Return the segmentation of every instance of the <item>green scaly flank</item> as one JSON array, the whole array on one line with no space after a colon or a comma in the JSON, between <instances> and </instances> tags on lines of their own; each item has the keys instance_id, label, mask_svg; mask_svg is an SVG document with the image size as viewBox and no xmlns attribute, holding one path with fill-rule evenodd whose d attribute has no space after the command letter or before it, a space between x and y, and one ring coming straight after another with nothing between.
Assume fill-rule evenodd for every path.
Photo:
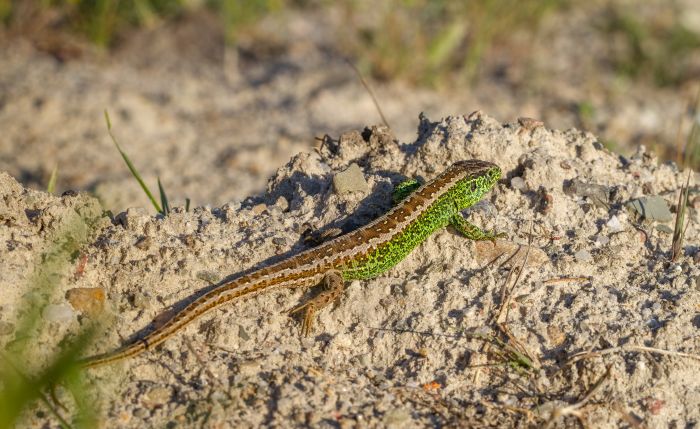
<instances>
[{"instance_id":1,"label":"green scaly flank","mask_svg":"<svg viewBox=\"0 0 700 429\"><path fill-rule=\"evenodd\" d=\"M391 240L365 255L354 259L339 268L344 280L361 280L373 278L392 268L408 255L412 250L438 229L451 225L459 232L466 237L473 240L492 240L503 235L484 231L465 220L460 212L478 202L486 192L492 188L501 176L500 168L494 167L479 175L467 177L459 181L454 185L402 231ZM399 185L396 189L394 201L401 200L421 185L415 180L410 180Z\"/></svg>"}]
</instances>

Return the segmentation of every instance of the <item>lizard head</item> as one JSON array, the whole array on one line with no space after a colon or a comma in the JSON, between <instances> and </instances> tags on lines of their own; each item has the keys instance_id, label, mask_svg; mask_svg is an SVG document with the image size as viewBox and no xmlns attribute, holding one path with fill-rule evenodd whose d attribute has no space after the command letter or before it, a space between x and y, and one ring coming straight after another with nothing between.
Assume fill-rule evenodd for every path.
<instances>
[{"instance_id":1,"label":"lizard head","mask_svg":"<svg viewBox=\"0 0 700 429\"><path fill-rule=\"evenodd\" d=\"M478 160L466 160L455 163L450 169L457 179L456 183L452 188L453 199L460 210L469 207L479 201L483 196L487 192L497 183L502 173L500 168L495 164L490 162Z\"/></svg>"}]
</instances>

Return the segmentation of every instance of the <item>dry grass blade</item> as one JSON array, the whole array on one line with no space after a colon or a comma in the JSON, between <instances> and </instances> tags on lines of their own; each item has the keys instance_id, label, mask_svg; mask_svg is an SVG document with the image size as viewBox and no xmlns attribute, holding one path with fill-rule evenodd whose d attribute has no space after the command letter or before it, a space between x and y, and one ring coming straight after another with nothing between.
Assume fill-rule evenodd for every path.
<instances>
[{"instance_id":1,"label":"dry grass blade","mask_svg":"<svg viewBox=\"0 0 700 429\"><path fill-rule=\"evenodd\" d=\"M700 117L697 116L700 114L700 88L697 93L693 109L694 116L690 132L688 136L684 150L683 166L697 169L700 165Z\"/></svg>"},{"instance_id":2,"label":"dry grass blade","mask_svg":"<svg viewBox=\"0 0 700 429\"><path fill-rule=\"evenodd\" d=\"M529 254L532 247L532 236L533 224L531 221L528 237L528 243L525 254L521 266L517 268L517 275L510 290L506 293L507 285L513 271L509 272L509 275L503 288L504 288L501 297L501 304L495 320L497 324L507 323L509 312L510 303L514 292L521 278L524 271L527 266ZM504 309L505 309L505 316L502 322L501 320L501 316Z\"/></svg>"},{"instance_id":3,"label":"dry grass blade","mask_svg":"<svg viewBox=\"0 0 700 429\"><path fill-rule=\"evenodd\" d=\"M671 256L671 261L675 261L682 253L682 246L687 226L686 224L684 228L685 220L685 215L687 204L688 206L690 172L688 172L686 183L681 189L679 195L672 243Z\"/></svg>"},{"instance_id":4,"label":"dry grass blade","mask_svg":"<svg viewBox=\"0 0 700 429\"><path fill-rule=\"evenodd\" d=\"M576 283L581 282L583 283L592 281L590 277L563 277L559 278L548 279L542 283L545 285L552 285L566 283Z\"/></svg>"},{"instance_id":5,"label":"dry grass blade","mask_svg":"<svg viewBox=\"0 0 700 429\"><path fill-rule=\"evenodd\" d=\"M550 417L546 423L545 428L551 428L560 417L573 416L577 417L581 421L583 416L579 410L595 395L600 391L610 376L611 368L612 367L608 366L605 373L582 399L573 404L562 407L555 408L552 412Z\"/></svg>"},{"instance_id":6,"label":"dry grass blade","mask_svg":"<svg viewBox=\"0 0 700 429\"><path fill-rule=\"evenodd\" d=\"M371 88L355 65L348 59L346 59L347 62L356 73L360 81L370 96L381 118L383 123L387 128L391 129L391 127L386 119L375 95Z\"/></svg>"}]
</instances>

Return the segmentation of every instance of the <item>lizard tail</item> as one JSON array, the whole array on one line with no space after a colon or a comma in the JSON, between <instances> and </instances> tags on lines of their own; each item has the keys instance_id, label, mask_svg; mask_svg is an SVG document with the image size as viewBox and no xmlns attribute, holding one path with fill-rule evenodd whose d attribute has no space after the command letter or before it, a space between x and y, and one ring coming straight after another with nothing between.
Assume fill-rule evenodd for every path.
<instances>
[{"instance_id":1,"label":"lizard tail","mask_svg":"<svg viewBox=\"0 0 700 429\"><path fill-rule=\"evenodd\" d=\"M285 282L278 279L255 279L256 273L251 274L237 279L216 288L199 297L177 313L163 325L142 338L113 351L84 358L79 361L80 368L94 368L135 356L149 350L163 342L187 325L204 314L226 303L257 294L258 292L279 286L283 286Z\"/></svg>"}]
</instances>

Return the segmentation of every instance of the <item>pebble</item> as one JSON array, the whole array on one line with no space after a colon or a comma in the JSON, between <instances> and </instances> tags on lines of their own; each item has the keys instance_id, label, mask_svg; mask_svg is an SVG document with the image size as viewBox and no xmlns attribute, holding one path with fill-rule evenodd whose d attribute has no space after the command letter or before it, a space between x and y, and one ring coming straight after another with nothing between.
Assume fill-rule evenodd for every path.
<instances>
[{"instance_id":1,"label":"pebble","mask_svg":"<svg viewBox=\"0 0 700 429\"><path fill-rule=\"evenodd\" d=\"M133 413L134 416L141 419L145 419L145 418L149 417L150 413L147 409L143 408L137 408Z\"/></svg>"},{"instance_id":2,"label":"pebble","mask_svg":"<svg viewBox=\"0 0 700 429\"><path fill-rule=\"evenodd\" d=\"M239 338L243 341L247 341L250 340L250 336L245 329L241 326L239 326L238 334Z\"/></svg>"},{"instance_id":3,"label":"pebble","mask_svg":"<svg viewBox=\"0 0 700 429\"><path fill-rule=\"evenodd\" d=\"M610 233L615 233L623 231L624 229L620 220L616 215L613 215L606 224Z\"/></svg>"},{"instance_id":4,"label":"pebble","mask_svg":"<svg viewBox=\"0 0 700 429\"><path fill-rule=\"evenodd\" d=\"M76 317L75 313L71 307L71 306L66 303L59 304L51 304L46 306L43 311L42 316L45 321L50 322L62 323L71 321Z\"/></svg>"},{"instance_id":5,"label":"pebble","mask_svg":"<svg viewBox=\"0 0 700 429\"><path fill-rule=\"evenodd\" d=\"M279 208L283 212L287 210L289 206L289 203L285 197L281 196L275 201L275 206Z\"/></svg>"},{"instance_id":6,"label":"pebble","mask_svg":"<svg viewBox=\"0 0 700 429\"><path fill-rule=\"evenodd\" d=\"M527 186L525 182L521 177L517 176L512 178L510 183L512 188L519 191L523 192L527 190Z\"/></svg>"},{"instance_id":7,"label":"pebble","mask_svg":"<svg viewBox=\"0 0 700 429\"><path fill-rule=\"evenodd\" d=\"M340 195L352 192L361 192L365 193L369 191L369 187L361 170L357 164L353 163L345 170L336 174L333 178L333 184L336 193Z\"/></svg>"},{"instance_id":8,"label":"pebble","mask_svg":"<svg viewBox=\"0 0 700 429\"><path fill-rule=\"evenodd\" d=\"M591 254L586 250L581 250L577 252L574 255L577 260L581 262L589 262L593 260L593 258Z\"/></svg>"},{"instance_id":9,"label":"pebble","mask_svg":"<svg viewBox=\"0 0 700 429\"><path fill-rule=\"evenodd\" d=\"M222 206L220 211L224 217L227 222L234 220L236 220L238 215L238 211L240 210L241 204L239 201L232 201Z\"/></svg>"},{"instance_id":10,"label":"pebble","mask_svg":"<svg viewBox=\"0 0 700 429\"><path fill-rule=\"evenodd\" d=\"M563 343L566 339L566 334L558 327L554 325L548 325L547 330L546 329L548 338L552 344L556 347Z\"/></svg>"},{"instance_id":11,"label":"pebble","mask_svg":"<svg viewBox=\"0 0 700 429\"><path fill-rule=\"evenodd\" d=\"M673 234L674 230L670 227L668 225L662 224L657 224L655 228L657 231L669 234Z\"/></svg>"},{"instance_id":12,"label":"pebble","mask_svg":"<svg viewBox=\"0 0 700 429\"><path fill-rule=\"evenodd\" d=\"M673 216L665 200L659 196L651 196L647 197L643 197L630 201L626 205L635 211L641 216L648 220L654 220L662 222L667 222L672 220Z\"/></svg>"},{"instance_id":13,"label":"pebble","mask_svg":"<svg viewBox=\"0 0 700 429\"><path fill-rule=\"evenodd\" d=\"M203 270L202 271L198 271L195 275L196 278L205 281L210 284L217 284L221 279L221 277L219 273L213 271Z\"/></svg>"},{"instance_id":14,"label":"pebble","mask_svg":"<svg viewBox=\"0 0 700 429\"><path fill-rule=\"evenodd\" d=\"M134 292L132 303L134 308L141 309L147 309L152 308L153 304L153 298L149 295L145 293L139 292Z\"/></svg>"},{"instance_id":15,"label":"pebble","mask_svg":"<svg viewBox=\"0 0 700 429\"><path fill-rule=\"evenodd\" d=\"M601 185L587 183L577 179L573 179L564 190L568 195L575 195L589 199L594 204L601 207L609 207L609 200L610 190L608 187Z\"/></svg>"},{"instance_id":16,"label":"pebble","mask_svg":"<svg viewBox=\"0 0 700 429\"><path fill-rule=\"evenodd\" d=\"M387 412L384 416L383 421L386 427L393 428L398 428L404 426L410 420L411 416L409 412L403 409L394 409Z\"/></svg>"},{"instance_id":17,"label":"pebble","mask_svg":"<svg viewBox=\"0 0 700 429\"><path fill-rule=\"evenodd\" d=\"M261 360L250 360L241 362L238 367L240 376L249 377L256 374L261 370L262 364Z\"/></svg>"},{"instance_id":18,"label":"pebble","mask_svg":"<svg viewBox=\"0 0 700 429\"><path fill-rule=\"evenodd\" d=\"M609 237L600 235L597 235L594 240L595 245L598 246L598 247L607 245L610 241Z\"/></svg>"},{"instance_id":19,"label":"pebble","mask_svg":"<svg viewBox=\"0 0 700 429\"><path fill-rule=\"evenodd\" d=\"M144 251L148 249L151 245L153 240L150 237L142 236L136 241L137 242L133 245L137 248Z\"/></svg>"},{"instance_id":20,"label":"pebble","mask_svg":"<svg viewBox=\"0 0 700 429\"><path fill-rule=\"evenodd\" d=\"M261 203L252 207L252 211L255 215L259 215L267 211L267 205L263 203Z\"/></svg>"},{"instance_id":21,"label":"pebble","mask_svg":"<svg viewBox=\"0 0 700 429\"><path fill-rule=\"evenodd\" d=\"M155 387L149 391L143 401L145 405L146 405L150 408L164 404L168 402L172 396L172 392L170 388L166 387L158 386L160 387Z\"/></svg>"},{"instance_id":22,"label":"pebble","mask_svg":"<svg viewBox=\"0 0 700 429\"><path fill-rule=\"evenodd\" d=\"M68 301L75 310L83 314L95 315L101 313L105 299L105 293L102 288L96 287L98 288L74 288L67 291L65 296Z\"/></svg>"}]
</instances>

